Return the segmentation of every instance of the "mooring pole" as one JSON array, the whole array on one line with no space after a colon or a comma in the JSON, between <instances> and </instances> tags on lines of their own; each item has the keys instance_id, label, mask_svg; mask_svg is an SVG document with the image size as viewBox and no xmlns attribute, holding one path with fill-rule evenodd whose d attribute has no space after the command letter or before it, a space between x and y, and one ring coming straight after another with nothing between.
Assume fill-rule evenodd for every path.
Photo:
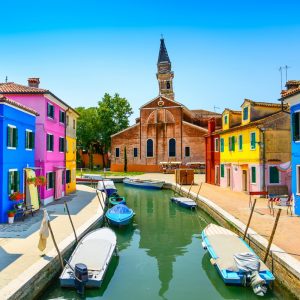
<instances>
[{"instance_id":1,"label":"mooring pole","mask_svg":"<svg viewBox=\"0 0 300 300\"><path fill-rule=\"evenodd\" d=\"M74 225L70 214L68 206L66 201L64 201L65 206L67 211L70 222L73 230L76 242L77 244L78 242L78 240Z\"/></svg>"},{"instance_id":2,"label":"mooring pole","mask_svg":"<svg viewBox=\"0 0 300 300\"><path fill-rule=\"evenodd\" d=\"M48 225L52 239L57 252L60 260L60 263L63 270L64 266L64 265L62 257L57 245L53 232L51 226L49 219L48 221Z\"/></svg>"},{"instance_id":3,"label":"mooring pole","mask_svg":"<svg viewBox=\"0 0 300 300\"><path fill-rule=\"evenodd\" d=\"M270 238L266 252L264 259L264 263L266 263L269 253L271 246L275 233L279 220L280 215L281 213L281 209L279 209L277 214L275 222L273 228Z\"/></svg>"},{"instance_id":4,"label":"mooring pole","mask_svg":"<svg viewBox=\"0 0 300 300\"><path fill-rule=\"evenodd\" d=\"M104 208L102 204L101 200L98 193L98 191L96 188L96 194L99 201L100 205L104 212ZM103 198L102 192L100 191L102 198Z\"/></svg>"},{"instance_id":5,"label":"mooring pole","mask_svg":"<svg viewBox=\"0 0 300 300\"><path fill-rule=\"evenodd\" d=\"M188 196L187 195L188 199L190 197L190 193L191 189L194 184L194 180L193 180L191 185L189 189Z\"/></svg>"},{"instance_id":6,"label":"mooring pole","mask_svg":"<svg viewBox=\"0 0 300 300\"><path fill-rule=\"evenodd\" d=\"M202 186L202 182L201 181L197 194L197 200Z\"/></svg>"},{"instance_id":7,"label":"mooring pole","mask_svg":"<svg viewBox=\"0 0 300 300\"><path fill-rule=\"evenodd\" d=\"M256 203L257 199L255 197L254 202L251 208L251 211L248 221L243 237L243 240L245 240L247 234L248 228L249 228L252 217Z\"/></svg>"}]
</instances>

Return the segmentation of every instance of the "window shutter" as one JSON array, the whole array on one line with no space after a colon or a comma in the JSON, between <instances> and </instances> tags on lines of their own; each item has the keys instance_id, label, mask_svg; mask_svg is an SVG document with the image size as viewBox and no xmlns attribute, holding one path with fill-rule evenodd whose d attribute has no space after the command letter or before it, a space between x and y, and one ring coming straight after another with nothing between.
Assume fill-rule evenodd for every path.
<instances>
[{"instance_id":1,"label":"window shutter","mask_svg":"<svg viewBox=\"0 0 300 300\"><path fill-rule=\"evenodd\" d=\"M51 112L50 109L50 105L51 104L47 103L47 116L50 116Z\"/></svg>"},{"instance_id":2,"label":"window shutter","mask_svg":"<svg viewBox=\"0 0 300 300\"><path fill-rule=\"evenodd\" d=\"M15 172L16 176L16 191L19 191L20 189L20 172L18 171Z\"/></svg>"},{"instance_id":3,"label":"window shutter","mask_svg":"<svg viewBox=\"0 0 300 300\"><path fill-rule=\"evenodd\" d=\"M256 183L256 167L251 167L251 181L252 183Z\"/></svg>"},{"instance_id":4,"label":"window shutter","mask_svg":"<svg viewBox=\"0 0 300 300\"><path fill-rule=\"evenodd\" d=\"M11 183L12 172L10 170L8 173L8 194L10 195L11 194L12 184L11 185L12 181Z\"/></svg>"},{"instance_id":5,"label":"window shutter","mask_svg":"<svg viewBox=\"0 0 300 300\"><path fill-rule=\"evenodd\" d=\"M14 140L13 144L15 144L12 146L17 147L18 145L18 129L17 128L13 128L13 131L14 135L13 133Z\"/></svg>"},{"instance_id":6,"label":"window shutter","mask_svg":"<svg viewBox=\"0 0 300 300\"><path fill-rule=\"evenodd\" d=\"M220 148L221 152L224 152L224 140L222 137L220 140L220 146L221 150Z\"/></svg>"},{"instance_id":7,"label":"window shutter","mask_svg":"<svg viewBox=\"0 0 300 300\"><path fill-rule=\"evenodd\" d=\"M235 151L235 138L233 135L232 140L232 151Z\"/></svg>"},{"instance_id":8,"label":"window shutter","mask_svg":"<svg viewBox=\"0 0 300 300\"><path fill-rule=\"evenodd\" d=\"M31 135L30 143L31 141L31 145L30 145L32 150L33 149L35 148L35 133L33 132L31 132L30 137Z\"/></svg>"},{"instance_id":9,"label":"window shutter","mask_svg":"<svg viewBox=\"0 0 300 300\"><path fill-rule=\"evenodd\" d=\"M224 166L222 163L221 168L221 176L223 179L224 175Z\"/></svg>"},{"instance_id":10,"label":"window shutter","mask_svg":"<svg viewBox=\"0 0 300 300\"><path fill-rule=\"evenodd\" d=\"M7 127L7 147L8 147L12 146L10 144L10 127Z\"/></svg>"},{"instance_id":11,"label":"window shutter","mask_svg":"<svg viewBox=\"0 0 300 300\"><path fill-rule=\"evenodd\" d=\"M300 138L300 119L299 117L300 113L298 112L293 114L294 118L293 131L293 140L298 141Z\"/></svg>"}]
</instances>

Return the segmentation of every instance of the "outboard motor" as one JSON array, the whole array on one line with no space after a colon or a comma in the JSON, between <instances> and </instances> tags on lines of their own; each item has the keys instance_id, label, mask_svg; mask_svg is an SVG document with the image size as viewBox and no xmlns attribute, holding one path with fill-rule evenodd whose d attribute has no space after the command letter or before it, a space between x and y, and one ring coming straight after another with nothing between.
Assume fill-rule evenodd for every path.
<instances>
[{"instance_id":1,"label":"outboard motor","mask_svg":"<svg viewBox=\"0 0 300 300\"><path fill-rule=\"evenodd\" d=\"M82 295L84 294L85 284L88 280L88 270L86 265L81 263L79 263L75 265L75 286L76 288L78 293Z\"/></svg>"}]
</instances>

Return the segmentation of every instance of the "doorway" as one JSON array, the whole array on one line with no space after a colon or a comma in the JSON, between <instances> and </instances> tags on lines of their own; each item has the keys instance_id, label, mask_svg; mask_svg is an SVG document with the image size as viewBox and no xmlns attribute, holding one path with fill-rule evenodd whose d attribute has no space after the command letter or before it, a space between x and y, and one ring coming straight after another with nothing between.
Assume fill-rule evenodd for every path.
<instances>
[{"instance_id":1,"label":"doorway","mask_svg":"<svg viewBox=\"0 0 300 300\"><path fill-rule=\"evenodd\" d=\"M242 173L242 190L246 192L248 190L247 186L248 187L247 170L243 170Z\"/></svg>"},{"instance_id":2,"label":"doorway","mask_svg":"<svg viewBox=\"0 0 300 300\"><path fill-rule=\"evenodd\" d=\"M230 187L231 185L231 171L229 167L227 170L227 187Z\"/></svg>"},{"instance_id":3,"label":"doorway","mask_svg":"<svg viewBox=\"0 0 300 300\"><path fill-rule=\"evenodd\" d=\"M215 166L215 185L219 185L220 184L219 179L220 169L219 171L219 166Z\"/></svg>"}]
</instances>

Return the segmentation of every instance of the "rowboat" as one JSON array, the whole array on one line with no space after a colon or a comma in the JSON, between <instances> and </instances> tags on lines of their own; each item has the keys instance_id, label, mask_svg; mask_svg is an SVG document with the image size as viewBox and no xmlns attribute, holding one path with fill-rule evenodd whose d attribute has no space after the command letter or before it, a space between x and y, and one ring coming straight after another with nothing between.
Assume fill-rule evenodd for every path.
<instances>
[{"instance_id":1,"label":"rowboat","mask_svg":"<svg viewBox=\"0 0 300 300\"><path fill-rule=\"evenodd\" d=\"M118 204L111 208L106 212L106 217L111 225L120 226L126 225L129 224L135 214L132 209L128 208L126 205L122 204Z\"/></svg>"},{"instance_id":2,"label":"rowboat","mask_svg":"<svg viewBox=\"0 0 300 300\"><path fill-rule=\"evenodd\" d=\"M63 270L60 276L60 285L63 287L75 288L84 290L84 287L91 288L99 288L101 285L111 259L113 254L116 249L117 240L116 235L110 228L100 228L89 233L84 237L80 241L73 252L69 260Z\"/></svg>"},{"instance_id":3,"label":"rowboat","mask_svg":"<svg viewBox=\"0 0 300 300\"><path fill-rule=\"evenodd\" d=\"M146 180L135 179L129 178L125 178L123 181L124 184L129 185L135 187L137 187L149 189L161 189L165 182L164 181Z\"/></svg>"},{"instance_id":4,"label":"rowboat","mask_svg":"<svg viewBox=\"0 0 300 300\"><path fill-rule=\"evenodd\" d=\"M208 251L211 258L211 262L216 268L225 284L246 286L244 285L250 285L256 295L262 296L267 292L267 287L275 278L272 273L264 263L259 258L247 243L235 233L220 226L213 224L209 224L202 232L201 236L202 238L202 245L204 249Z\"/></svg>"},{"instance_id":5,"label":"rowboat","mask_svg":"<svg viewBox=\"0 0 300 300\"><path fill-rule=\"evenodd\" d=\"M196 202L186 197L172 197L170 200L175 203L182 207L188 208L191 209L195 209L197 206Z\"/></svg>"},{"instance_id":6,"label":"rowboat","mask_svg":"<svg viewBox=\"0 0 300 300\"><path fill-rule=\"evenodd\" d=\"M117 190L115 186L113 181L111 180L100 180L102 181L98 181L97 188L99 190L106 193L109 198L112 194L117 192Z\"/></svg>"},{"instance_id":7,"label":"rowboat","mask_svg":"<svg viewBox=\"0 0 300 300\"><path fill-rule=\"evenodd\" d=\"M120 196L116 193L113 193L109 198L109 203L113 206L119 204L126 204L126 198L124 196Z\"/></svg>"}]
</instances>

